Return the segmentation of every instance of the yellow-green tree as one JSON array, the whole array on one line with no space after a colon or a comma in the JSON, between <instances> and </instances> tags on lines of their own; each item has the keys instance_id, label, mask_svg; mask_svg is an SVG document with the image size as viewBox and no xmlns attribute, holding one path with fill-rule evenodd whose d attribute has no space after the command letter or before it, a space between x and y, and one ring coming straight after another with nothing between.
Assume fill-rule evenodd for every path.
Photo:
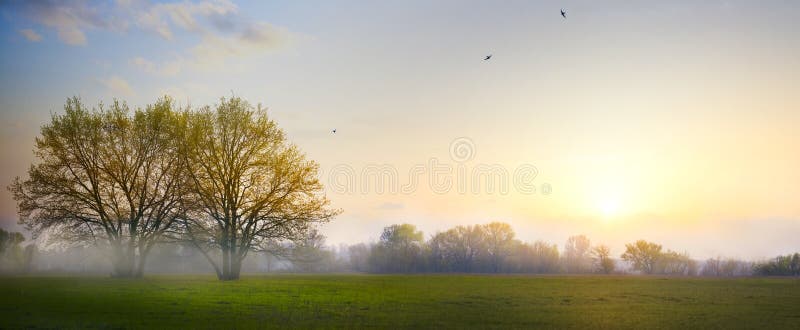
<instances>
[{"instance_id":1,"label":"yellow-green tree","mask_svg":"<svg viewBox=\"0 0 800 330\"><path fill-rule=\"evenodd\" d=\"M643 240L639 240L634 243L626 244L626 252L621 255L621 258L632 265L633 269L640 271L646 274L653 274L656 270L656 265L661 257L662 246L661 245Z\"/></svg>"},{"instance_id":2,"label":"yellow-green tree","mask_svg":"<svg viewBox=\"0 0 800 330\"><path fill-rule=\"evenodd\" d=\"M184 211L185 188L189 187L176 141L177 117L169 98L163 98L153 105L131 112L125 103L115 102L106 108L102 105L90 110L76 97L67 100L64 114L53 114L50 123L42 126L40 136L36 139L34 152L39 162L31 166L26 179L17 178L9 187L18 205L20 222L36 235L47 232L59 238L108 248L113 266L113 275L121 277L137 277L143 274L146 258L151 249L168 229L173 227Z\"/></svg>"},{"instance_id":3,"label":"yellow-green tree","mask_svg":"<svg viewBox=\"0 0 800 330\"><path fill-rule=\"evenodd\" d=\"M323 193L323 186L318 179L318 165L307 158L298 148L287 141L283 132L261 107L254 108L238 97L228 99L223 98L215 108L206 107L193 112L187 112L182 141L184 162L191 179L191 195L197 206L184 225L185 234L203 253L221 280L231 280L239 277L242 261L250 251L257 250L275 241L302 238L314 224L331 220L339 212L329 208L329 202Z\"/></svg>"},{"instance_id":4,"label":"yellow-green tree","mask_svg":"<svg viewBox=\"0 0 800 330\"><path fill-rule=\"evenodd\" d=\"M592 248L591 252L592 260L594 265L595 271L606 274L609 274L613 272L615 267L615 261L609 256L611 255L609 246L604 245L599 245Z\"/></svg>"}]
</instances>

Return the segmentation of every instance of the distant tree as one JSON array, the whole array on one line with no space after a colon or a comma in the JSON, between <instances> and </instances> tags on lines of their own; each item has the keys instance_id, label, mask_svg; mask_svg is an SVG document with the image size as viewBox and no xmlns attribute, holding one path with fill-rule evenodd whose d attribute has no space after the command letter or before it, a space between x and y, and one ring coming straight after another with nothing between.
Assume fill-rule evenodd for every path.
<instances>
[{"instance_id":1,"label":"distant tree","mask_svg":"<svg viewBox=\"0 0 800 330\"><path fill-rule=\"evenodd\" d=\"M743 276L747 276L752 275L754 268L752 263L734 259L732 258L727 258L718 257L707 259L702 265L698 271L699 275L706 276L722 277Z\"/></svg>"},{"instance_id":2,"label":"distant tree","mask_svg":"<svg viewBox=\"0 0 800 330\"><path fill-rule=\"evenodd\" d=\"M721 267L721 275L727 277L731 277L736 276L737 272L737 268L739 267L739 263L734 259L727 259L722 262Z\"/></svg>"},{"instance_id":3,"label":"distant tree","mask_svg":"<svg viewBox=\"0 0 800 330\"><path fill-rule=\"evenodd\" d=\"M361 243L349 246L347 250L349 259L349 266L352 270L356 271L363 272L369 271L369 267L370 247L366 244Z\"/></svg>"},{"instance_id":4,"label":"distant tree","mask_svg":"<svg viewBox=\"0 0 800 330\"><path fill-rule=\"evenodd\" d=\"M754 274L769 276L800 276L800 253L795 253L793 254L779 256L769 261L759 263L753 266Z\"/></svg>"},{"instance_id":5,"label":"distant tree","mask_svg":"<svg viewBox=\"0 0 800 330\"><path fill-rule=\"evenodd\" d=\"M708 258L702 268L701 275L706 276L710 276L717 277L722 275L721 267L721 258Z\"/></svg>"},{"instance_id":6,"label":"distant tree","mask_svg":"<svg viewBox=\"0 0 800 330\"><path fill-rule=\"evenodd\" d=\"M421 253L424 242L423 237L423 233L417 229L414 225L408 224L402 224L385 227L381 236L378 244L374 246L370 256L370 264L377 270L381 272L403 272L405 273L417 271L421 264Z\"/></svg>"},{"instance_id":7,"label":"distant tree","mask_svg":"<svg viewBox=\"0 0 800 330\"><path fill-rule=\"evenodd\" d=\"M54 236L70 241L110 248L114 277L142 277L147 255L151 249L182 214L182 199L188 186L180 161L175 127L178 119L169 98L161 99L153 105L131 112L126 104L115 101L107 108L102 105L91 111L75 97L67 100L64 114L53 115L50 123L42 126L40 136L36 140L34 153L41 162L30 167L27 179L16 178L9 187L17 203L21 222L36 235L47 231Z\"/></svg>"},{"instance_id":8,"label":"distant tree","mask_svg":"<svg viewBox=\"0 0 800 330\"><path fill-rule=\"evenodd\" d=\"M307 159L299 149L287 141L283 132L260 106L256 109L240 98L234 97L229 99L223 98L213 111L209 106L188 114L182 141L184 161L190 177L192 198L197 201L197 211L192 213L185 223L185 235L199 248L215 270L220 281L238 279L242 263L249 251L260 251L262 246L277 240L295 240L302 237L317 223L327 222L340 212L328 208L329 202L323 193L323 186L318 179L318 164ZM212 253L216 250L221 253L221 261Z\"/></svg>"},{"instance_id":9,"label":"distant tree","mask_svg":"<svg viewBox=\"0 0 800 330\"><path fill-rule=\"evenodd\" d=\"M634 243L626 244L626 252L621 255L621 258L625 261L631 263L634 270L640 271L646 274L653 274L656 269L656 265L661 255L662 246L655 243L644 241L646 240L639 240Z\"/></svg>"},{"instance_id":10,"label":"distant tree","mask_svg":"<svg viewBox=\"0 0 800 330\"><path fill-rule=\"evenodd\" d=\"M515 239L512 243L511 253L504 262L503 271L508 272L535 273L555 273L560 271L560 263L558 250L556 245L538 241L532 244L525 243Z\"/></svg>"},{"instance_id":11,"label":"distant tree","mask_svg":"<svg viewBox=\"0 0 800 330\"><path fill-rule=\"evenodd\" d=\"M532 264L533 272L538 273L555 273L560 271L559 262L559 252L556 244L551 244L541 241L537 241L531 246L532 254Z\"/></svg>"},{"instance_id":12,"label":"distant tree","mask_svg":"<svg viewBox=\"0 0 800 330\"><path fill-rule=\"evenodd\" d=\"M688 253L680 253L670 250L661 253L656 263L654 273L673 275L689 275L693 268L695 268L693 260L689 257Z\"/></svg>"},{"instance_id":13,"label":"distant tree","mask_svg":"<svg viewBox=\"0 0 800 330\"><path fill-rule=\"evenodd\" d=\"M493 222L483 226L483 232L485 236L486 248L490 262L492 272L499 272L504 261L511 253L515 242L514 238L515 234L510 225L506 223L497 222Z\"/></svg>"},{"instance_id":14,"label":"distant tree","mask_svg":"<svg viewBox=\"0 0 800 330\"><path fill-rule=\"evenodd\" d=\"M21 233L15 232L10 232L0 228L0 256L1 256L10 251L17 249L21 243L25 241L24 237Z\"/></svg>"},{"instance_id":15,"label":"distant tree","mask_svg":"<svg viewBox=\"0 0 800 330\"><path fill-rule=\"evenodd\" d=\"M429 244L433 266L433 269L439 271L448 271L471 272L476 270L476 264L477 260L481 254L487 253L487 240L484 226L476 225L471 226L458 226L437 234L432 237Z\"/></svg>"},{"instance_id":16,"label":"distant tree","mask_svg":"<svg viewBox=\"0 0 800 330\"><path fill-rule=\"evenodd\" d=\"M595 271L600 273L609 274L613 272L615 268L615 264L614 260L610 256L610 248L605 245L599 245L592 248L591 253L593 263Z\"/></svg>"},{"instance_id":17,"label":"distant tree","mask_svg":"<svg viewBox=\"0 0 800 330\"><path fill-rule=\"evenodd\" d=\"M700 270L700 266L697 260L691 259L688 260L686 275L689 276L696 276L698 275Z\"/></svg>"},{"instance_id":18,"label":"distant tree","mask_svg":"<svg viewBox=\"0 0 800 330\"><path fill-rule=\"evenodd\" d=\"M294 242L289 249L290 253L288 259L297 270L304 272L316 272L328 270L332 261L332 251L325 249L325 236L320 233L315 229L312 229L301 239Z\"/></svg>"},{"instance_id":19,"label":"distant tree","mask_svg":"<svg viewBox=\"0 0 800 330\"><path fill-rule=\"evenodd\" d=\"M9 232L0 228L0 270L19 271L24 261L24 253L21 245L25 240L24 236L18 232Z\"/></svg>"},{"instance_id":20,"label":"distant tree","mask_svg":"<svg viewBox=\"0 0 800 330\"><path fill-rule=\"evenodd\" d=\"M569 237L565 245L563 257L565 261L565 268L568 273L580 273L589 271L591 264L591 242L585 235L578 235Z\"/></svg>"}]
</instances>

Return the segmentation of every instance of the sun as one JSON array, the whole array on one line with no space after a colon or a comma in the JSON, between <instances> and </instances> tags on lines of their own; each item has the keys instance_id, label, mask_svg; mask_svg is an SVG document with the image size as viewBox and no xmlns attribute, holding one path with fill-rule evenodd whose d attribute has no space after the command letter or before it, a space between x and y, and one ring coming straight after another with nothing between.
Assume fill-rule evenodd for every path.
<instances>
[{"instance_id":1,"label":"sun","mask_svg":"<svg viewBox=\"0 0 800 330\"><path fill-rule=\"evenodd\" d=\"M618 219L623 216L630 206L629 201L626 197L628 195L623 187L619 185L608 185L604 186L601 186L594 190L589 196L591 205L593 206L593 213L598 216L604 221L610 221Z\"/></svg>"},{"instance_id":2,"label":"sun","mask_svg":"<svg viewBox=\"0 0 800 330\"><path fill-rule=\"evenodd\" d=\"M617 196L603 196L598 199L597 204L597 208L601 215L607 218L612 218L619 215L622 208L622 204L620 198Z\"/></svg>"}]
</instances>

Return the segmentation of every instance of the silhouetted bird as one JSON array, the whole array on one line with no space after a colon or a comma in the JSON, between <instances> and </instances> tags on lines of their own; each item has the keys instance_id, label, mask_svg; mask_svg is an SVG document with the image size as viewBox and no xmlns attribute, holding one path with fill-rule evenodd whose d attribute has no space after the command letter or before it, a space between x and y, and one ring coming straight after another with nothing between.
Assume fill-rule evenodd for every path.
<instances>
[{"instance_id":1,"label":"silhouetted bird","mask_svg":"<svg viewBox=\"0 0 800 330\"><path fill-rule=\"evenodd\" d=\"M335 134L337 131L336 129L333 129L332 132L333 133Z\"/></svg>"},{"instance_id":2,"label":"silhouetted bird","mask_svg":"<svg viewBox=\"0 0 800 330\"><path fill-rule=\"evenodd\" d=\"M560 12L562 17L565 18L566 18L566 13L562 8Z\"/></svg>"},{"instance_id":3,"label":"silhouetted bird","mask_svg":"<svg viewBox=\"0 0 800 330\"><path fill-rule=\"evenodd\" d=\"M484 58L484 61L488 60L493 56L491 54L487 56Z\"/></svg>"}]
</instances>

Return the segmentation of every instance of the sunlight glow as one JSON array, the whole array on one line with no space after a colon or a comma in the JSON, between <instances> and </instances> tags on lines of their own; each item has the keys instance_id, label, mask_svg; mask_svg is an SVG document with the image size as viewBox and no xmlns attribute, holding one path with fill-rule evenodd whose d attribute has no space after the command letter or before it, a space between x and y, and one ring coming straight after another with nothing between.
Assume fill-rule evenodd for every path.
<instances>
[{"instance_id":1,"label":"sunlight glow","mask_svg":"<svg viewBox=\"0 0 800 330\"><path fill-rule=\"evenodd\" d=\"M598 200L597 207L603 216L607 218L611 218L619 215L622 207L621 202L619 198L615 196L603 196Z\"/></svg>"}]
</instances>

